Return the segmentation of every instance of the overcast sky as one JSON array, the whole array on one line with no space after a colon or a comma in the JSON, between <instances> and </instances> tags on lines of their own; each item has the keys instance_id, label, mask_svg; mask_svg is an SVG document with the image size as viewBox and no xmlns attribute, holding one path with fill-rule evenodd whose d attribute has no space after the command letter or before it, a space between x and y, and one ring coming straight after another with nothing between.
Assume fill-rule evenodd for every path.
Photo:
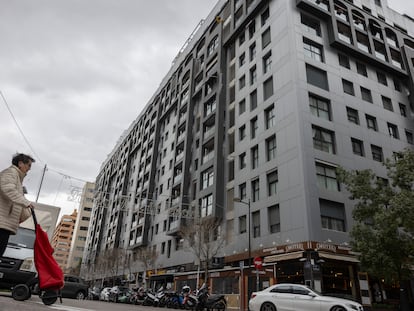
<instances>
[{"instance_id":1,"label":"overcast sky","mask_svg":"<svg viewBox=\"0 0 414 311\"><path fill-rule=\"evenodd\" d=\"M94 181L102 164L124 130L131 124L154 93L171 66L172 61L201 19L205 19L218 0L24 0L23 0L2 1L0 13L0 89L30 146L24 140L5 104L0 97L0 170L10 165L11 155L18 151L34 155L36 162L24 181L29 191L28 199L35 200L40 183L42 170L46 163L48 167L38 202L63 206L66 213L70 213L78 204L67 200L72 187L83 187L83 182L78 180Z\"/></svg>"},{"instance_id":2,"label":"overcast sky","mask_svg":"<svg viewBox=\"0 0 414 311\"><path fill-rule=\"evenodd\" d=\"M61 206L64 213L70 213L79 203L68 200L72 188L83 187L83 181L94 181L102 164L124 130L131 124L154 93L171 66L171 62L200 20L206 17L218 0L17 0L9 1L3 0L0 12L0 90L6 100L7 106L0 97L0 170L10 165L11 155L17 152L29 153L37 159L25 181L29 192L28 198L35 201L44 165L48 166L38 202ZM414 0L389 0L389 5L399 12L405 12L414 17ZM28 143L23 138L8 109L9 107Z\"/></svg>"}]
</instances>

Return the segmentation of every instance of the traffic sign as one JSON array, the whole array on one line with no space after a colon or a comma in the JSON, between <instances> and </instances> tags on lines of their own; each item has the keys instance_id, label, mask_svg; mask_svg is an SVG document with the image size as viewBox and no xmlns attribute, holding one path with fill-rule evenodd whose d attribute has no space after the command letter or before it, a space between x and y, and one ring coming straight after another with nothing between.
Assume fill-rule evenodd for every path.
<instances>
[{"instance_id":1,"label":"traffic sign","mask_svg":"<svg viewBox=\"0 0 414 311\"><path fill-rule=\"evenodd\" d=\"M254 265L256 269L261 269L262 267L263 261L261 257L255 257L254 260Z\"/></svg>"}]
</instances>

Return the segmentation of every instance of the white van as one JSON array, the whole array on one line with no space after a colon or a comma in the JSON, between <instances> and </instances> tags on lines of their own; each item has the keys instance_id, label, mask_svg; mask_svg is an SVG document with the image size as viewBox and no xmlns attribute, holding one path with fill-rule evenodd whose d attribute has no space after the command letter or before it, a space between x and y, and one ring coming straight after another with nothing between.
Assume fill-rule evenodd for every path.
<instances>
[{"instance_id":1,"label":"white van","mask_svg":"<svg viewBox=\"0 0 414 311\"><path fill-rule=\"evenodd\" d=\"M26 284L29 288L35 285L37 281L36 274L37 274L34 263L34 253L33 248L35 237L35 229L33 219L29 218L19 226L16 235L11 235L9 239L8 245L4 254L0 259L0 289L13 289L20 284ZM34 203L37 220L43 229L48 233L49 239L51 239L56 225L60 210L59 207L36 203ZM13 291L12 293L14 298L20 298L15 296L19 296L19 292ZM22 290L24 295L25 286Z\"/></svg>"}]
</instances>

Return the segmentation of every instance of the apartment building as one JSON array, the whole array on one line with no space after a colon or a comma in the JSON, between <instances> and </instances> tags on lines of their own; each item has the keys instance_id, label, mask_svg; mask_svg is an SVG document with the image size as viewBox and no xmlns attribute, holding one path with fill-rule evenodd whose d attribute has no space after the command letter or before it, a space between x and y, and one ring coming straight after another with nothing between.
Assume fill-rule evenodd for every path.
<instances>
[{"instance_id":1,"label":"apartment building","mask_svg":"<svg viewBox=\"0 0 414 311\"><path fill-rule=\"evenodd\" d=\"M66 267L68 262L71 244L75 226L77 215L77 210L75 209L71 215L63 215L60 221L56 227L54 231L52 240L51 244L54 250L53 256L60 267L61 267L62 271L66 271Z\"/></svg>"},{"instance_id":2,"label":"apartment building","mask_svg":"<svg viewBox=\"0 0 414 311\"><path fill-rule=\"evenodd\" d=\"M207 18L199 24L179 53L169 71L142 112L126 131L104 163L96 181L97 190L85 252L85 269L93 269L100 255L108 250L120 248L130 251L131 273L145 271L135 256L139 248L150 247L158 253L151 272L174 274L176 284L196 282L197 261L180 234L182 228L192 225L196 219L215 218L220 222L219 232L212 232L211 240L225 240L225 244L216 256L222 258L224 265L210 274L211 290L226 294L233 305L245 309L248 294L256 288L256 276L259 288L278 282L288 281L308 284L323 291L354 296L369 304L369 291L363 291L367 277L359 271L359 262L349 245L349 232L353 224L352 214L353 204L337 180L335 168L339 166L349 169L372 169L381 177L386 177L383 161L401 149L413 147L414 60L414 23L412 18L398 13L389 8L386 0L231 0L219 1ZM263 259L265 269L256 275L253 263L255 256Z\"/></svg>"},{"instance_id":3,"label":"apartment building","mask_svg":"<svg viewBox=\"0 0 414 311\"><path fill-rule=\"evenodd\" d=\"M70 249L69 254L66 270L67 271L72 274L79 274L82 260L83 260L83 254L89 227L90 217L92 211L94 194L95 185L94 183L86 182L83 188L79 204L79 211L77 214L72 240L70 245Z\"/></svg>"}]
</instances>

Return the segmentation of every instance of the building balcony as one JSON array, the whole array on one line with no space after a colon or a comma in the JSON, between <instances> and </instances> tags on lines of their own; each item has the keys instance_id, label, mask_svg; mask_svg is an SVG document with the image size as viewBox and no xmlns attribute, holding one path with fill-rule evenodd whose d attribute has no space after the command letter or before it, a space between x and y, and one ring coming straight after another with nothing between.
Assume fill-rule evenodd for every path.
<instances>
[{"instance_id":1,"label":"building balcony","mask_svg":"<svg viewBox=\"0 0 414 311\"><path fill-rule=\"evenodd\" d=\"M178 162L184 158L184 152L182 152L175 157L175 161Z\"/></svg>"}]
</instances>

